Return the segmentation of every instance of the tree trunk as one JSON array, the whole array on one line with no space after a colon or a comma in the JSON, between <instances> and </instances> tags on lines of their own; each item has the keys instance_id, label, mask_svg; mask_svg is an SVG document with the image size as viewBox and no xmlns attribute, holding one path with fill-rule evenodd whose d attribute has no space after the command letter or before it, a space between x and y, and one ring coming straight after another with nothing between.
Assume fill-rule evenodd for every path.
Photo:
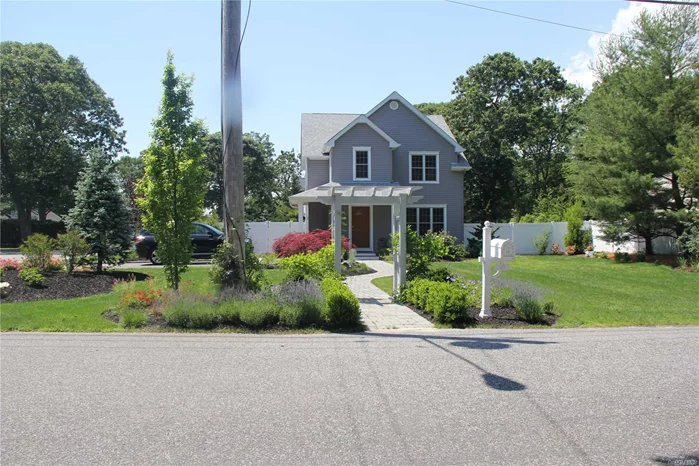
<instances>
[{"instance_id":1,"label":"tree trunk","mask_svg":"<svg viewBox=\"0 0 699 466\"><path fill-rule=\"evenodd\" d=\"M37 209L38 213L38 218L39 220L42 224L46 222L47 212L47 210L45 206L40 202Z\"/></svg>"},{"instance_id":2,"label":"tree trunk","mask_svg":"<svg viewBox=\"0 0 699 466\"><path fill-rule=\"evenodd\" d=\"M102 256L98 254L97 265L97 270L96 268L97 273L101 273L103 269L103 261Z\"/></svg>"},{"instance_id":3,"label":"tree trunk","mask_svg":"<svg viewBox=\"0 0 699 466\"><path fill-rule=\"evenodd\" d=\"M223 208L226 239L232 246L242 265L237 270L241 271L234 279L234 285L245 285L244 256L245 252L244 191L243 164L242 105L240 54L241 24L241 2L237 0L222 0L221 46L222 122L222 141L224 204Z\"/></svg>"},{"instance_id":4,"label":"tree trunk","mask_svg":"<svg viewBox=\"0 0 699 466\"><path fill-rule=\"evenodd\" d=\"M27 237L31 235L32 231L31 216L31 209L25 207L18 204L17 206L18 224L19 222L20 239L22 243Z\"/></svg>"},{"instance_id":5,"label":"tree trunk","mask_svg":"<svg viewBox=\"0 0 699 466\"><path fill-rule=\"evenodd\" d=\"M644 237L645 243L645 251L646 255L651 255L653 254L653 250L652 237L650 236L646 236Z\"/></svg>"}]
</instances>

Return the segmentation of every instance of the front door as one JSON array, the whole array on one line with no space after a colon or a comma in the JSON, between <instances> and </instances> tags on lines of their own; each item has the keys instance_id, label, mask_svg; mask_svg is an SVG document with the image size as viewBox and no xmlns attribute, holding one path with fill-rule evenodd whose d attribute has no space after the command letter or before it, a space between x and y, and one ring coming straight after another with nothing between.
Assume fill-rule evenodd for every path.
<instances>
[{"instance_id":1,"label":"front door","mask_svg":"<svg viewBox=\"0 0 699 466\"><path fill-rule=\"evenodd\" d=\"M351 240L357 249L364 248L370 248L370 228L371 224L370 219L370 207L358 207L352 206L351 211Z\"/></svg>"}]
</instances>

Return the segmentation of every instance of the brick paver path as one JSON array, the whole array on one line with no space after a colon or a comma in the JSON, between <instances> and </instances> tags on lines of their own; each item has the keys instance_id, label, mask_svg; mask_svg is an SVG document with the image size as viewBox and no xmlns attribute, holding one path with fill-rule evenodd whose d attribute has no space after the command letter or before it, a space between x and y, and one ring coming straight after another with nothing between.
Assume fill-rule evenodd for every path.
<instances>
[{"instance_id":1,"label":"brick paver path","mask_svg":"<svg viewBox=\"0 0 699 466\"><path fill-rule=\"evenodd\" d=\"M362 317L362 321L369 330L428 328L433 328L433 324L405 306L393 303L389 295L370 282L377 277L393 275L393 265L380 260L363 260L362 262L378 272L370 274L349 277L345 280L349 288L359 298Z\"/></svg>"}]
</instances>

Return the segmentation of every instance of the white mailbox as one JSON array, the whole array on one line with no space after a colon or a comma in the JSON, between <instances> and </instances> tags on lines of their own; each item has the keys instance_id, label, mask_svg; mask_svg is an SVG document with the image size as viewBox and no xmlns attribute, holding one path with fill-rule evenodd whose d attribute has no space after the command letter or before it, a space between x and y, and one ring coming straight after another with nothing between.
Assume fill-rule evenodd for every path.
<instances>
[{"instance_id":1,"label":"white mailbox","mask_svg":"<svg viewBox=\"0 0 699 466\"><path fill-rule=\"evenodd\" d=\"M507 239L491 239L491 257L494 259L507 260L511 260L515 258L515 250L514 241Z\"/></svg>"}]
</instances>

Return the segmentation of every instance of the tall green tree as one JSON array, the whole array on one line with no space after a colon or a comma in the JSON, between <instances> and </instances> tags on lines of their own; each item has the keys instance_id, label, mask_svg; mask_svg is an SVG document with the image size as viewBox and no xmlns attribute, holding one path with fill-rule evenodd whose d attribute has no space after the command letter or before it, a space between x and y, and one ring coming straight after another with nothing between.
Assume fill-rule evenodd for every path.
<instances>
[{"instance_id":1,"label":"tall green tree","mask_svg":"<svg viewBox=\"0 0 699 466\"><path fill-rule=\"evenodd\" d=\"M293 152L283 152L276 158L274 147L267 134L248 132L243 137L245 204L245 217L247 221L286 221L290 219L291 211L288 201L288 193L294 194L300 192L300 163ZM212 210L222 219L223 180L223 166L221 154L221 141L220 132L206 135L204 142L204 151L206 155L207 179L207 192L205 200L206 207Z\"/></svg>"},{"instance_id":2,"label":"tall green tree","mask_svg":"<svg viewBox=\"0 0 699 466\"><path fill-rule=\"evenodd\" d=\"M128 206L131 211L131 221L135 229L139 229L141 225L141 212L136 202L136 190L138 182L144 175L143 157L138 157L122 156L115 160L115 168L117 177L120 182L124 194L127 200Z\"/></svg>"},{"instance_id":3,"label":"tall green tree","mask_svg":"<svg viewBox=\"0 0 699 466\"><path fill-rule=\"evenodd\" d=\"M70 210L67 220L68 227L78 232L86 241L97 258L97 271L101 273L104 263L116 264L125 262L133 241L133 233L130 212L115 173L115 167L108 156L100 150L96 149L90 152L86 169L81 174L75 192L75 206Z\"/></svg>"},{"instance_id":4,"label":"tall green tree","mask_svg":"<svg viewBox=\"0 0 699 466\"><path fill-rule=\"evenodd\" d=\"M563 77L559 68L551 61L537 58L530 62L522 60L509 52L487 56L482 62L469 68L466 74L457 78L454 84L454 98L450 103L421 104L417 107L427 113L442 112L460 144L466 149L465 154L473 169L465 174L465 217L467 221L499 220L534 212L539 202L547 202L550 198L563 197L566 190L562 164L569 158L571 138L579 124L576 118L577 110L583 98L583 90L568 83Z\"/></svg>"},{"instance_id":5,"label":"tall green tree","mask_svg":"<svg viewBox=\"0 0 699 466\"><path fill-rule=\"evenodd\" d=\"M176 73L173 55L169 51L162 81L163 92L158 115L153 122L152 141L148 149L143 153L145 173L138 185L138 193L142 195L137 201L143 213L143 226L153 233L158 243L158 255L163 265L168 285L177 291L181 280L181 275L186 271L191 259L192 247L190 236L193 222L201 216L204 200L206 171L202 140L206 133L202 122L193 119L193 102L191 96L192 78Z\"/></svg>"},{"instance_id":6,"label":"tall green tree","mask_svg":"<svg viewBox=\"0 0 699 466\"><path fill-rule=\"evenodd\" d=\"M569 176L578 196L584 200L591 214L596 218L624 228L633 236L644 239L647 253L652 253L652 239L670 233L674 236L680 235L684 228L683 221L691 210L696 209L695 190L691 182L683 181L682 174L689 165L686 151L699 124L696 102L699 95L699 78L695 75L699 65L699 11L691 7L668 6L654 14L644 11L635 20L628 36L611 38L603 46L595 68L599 79L587 100L583 114L585 126L577 144L574 161L570 165Z\"/></svg>"},{"instance_id":7,"label":"tall green tree","mask_svg":"<svg viewBox=\"0 0 699 466\"><path fill-rule=\"evenodd\" d=\"M50 45L41 43L27 44L16 42L1 42L0 47L0 118L2 122L0 133L0 153L2 165L1 185L3 193L9 195L18 213L21 235L24 240L31 232L31 209L38 209L40 218L44 219L48 209L64 214L73 203L72 194L79 172L85 165L85 156L91 148L100 148L110 158L125 150L125 132L120 129L123 123L112 101L88 74L81 62L74 55L65 59Z\"/></svg>"}]
</instances>

